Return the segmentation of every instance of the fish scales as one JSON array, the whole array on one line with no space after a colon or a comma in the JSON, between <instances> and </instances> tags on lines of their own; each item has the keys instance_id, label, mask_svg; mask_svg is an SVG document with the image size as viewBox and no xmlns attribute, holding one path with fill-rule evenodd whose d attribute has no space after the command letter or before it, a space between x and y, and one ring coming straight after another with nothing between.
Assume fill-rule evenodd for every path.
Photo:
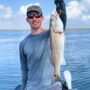
<instances>
[{"instance_id":1,"label":"fish scales","mask_svg":"<svg viewBox=\"0 0 90 90\"><path fill-rule=\"evenodd\" d=\"M60 70L61 62L63 58L64 54L64 36L65 38L64 33L63 24L60 18L59 19L59 15L55 12L55 13L51 15L50 20L50 28L49 26L50 30L50 39L51 53L52 60L51 61L54 67L54 77L53 81L56 81L61 80L60 75Z\"/></svg>"}]
</instances>

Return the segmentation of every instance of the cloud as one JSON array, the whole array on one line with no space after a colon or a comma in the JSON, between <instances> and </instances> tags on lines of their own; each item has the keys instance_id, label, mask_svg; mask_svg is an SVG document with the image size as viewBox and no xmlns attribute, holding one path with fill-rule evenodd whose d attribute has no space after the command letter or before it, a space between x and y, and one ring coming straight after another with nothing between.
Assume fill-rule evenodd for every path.
<instances>
[{"instance_id":1,"label":"cloud","mask_svg":"<svg viewBox=\"0 0 90 90\"><path fill-rule=\"evenodd\" d=\"M26 13L27 6L22 5L20 8L19 13L21 15L25 15Z\"/></svg>"},{"instance_id":2,"label":"cloud","mask_svg":"<svg viewBox=\"0 0 90 90\"><path fill-rule=\"evenodd\" d=\"M70 2L69 1L66 8L67 10L67 17L70 19L77 19L75 18L79 19L77 18L82 18L82 20L86 20L90 19L89 17L90 15L90 11L89 13L90 7L90 0L81 0L81 2L77 1L78 0L74 0Z\"/></svg>"},{"instance_id":3,"label":"cloud","mask_svg":"<svg viewBox=\"0 0 90 90\"><path fill-rule=\"evenodd\" d=\"M11 19L13 15L13 11L12 11L11 7L6 7L2 5L0 5L0 20L6 20Z\"/></svg>"},{"instance_id":4,"label":"cloud","mask_svg":"<svg viewBox=\"0 0 90 90\"><path fill-rule=\"evenodd\" d=\"M12 11L11 7L7 7L5 11L6 15L5 14L4 19L11 19L13 15L13 11Z\"/></svg>"},{"instance_id":5,"label":"cloud","mask_svg":"<svg viewBox=\"0 0 90 90\"><path fill-rule=\"evenodd\" d=\"M33 4L24 5L20 6L19 13L19 15L26 15L27 8L32 5L36 5L40 6L40 3L37 3L37 2Z\"/></svg>"},{"instance_id":6,"label":"cloud","mask_svg":"<svg viewBox=\"0 0 90 90\"><path fill-rule=\"evenodd\" d=\"M2 5L0 5L0 10L1 12L4 8L4 6Z\"/></svg>"},{"instance_id":7,"label":"cloud","mask_svg":"<svg viewBox=\"0 0 90 90\"><path fill-rule=\"evenodd\" d=\"M45 15L44 19L44 23L49 23L50 19L50 15Z\"/></svg>"},{"instance_id":8,"label":"cloud","mask_svg":"<svg viewBox=\"0 0 90 90\"><path fill-rule=\"evenodd\" d=\"M79 2L75 1L72 1L68 3L67 8L67 14L68 18L72 18L70 19L76 18L82 16L83 12L82 14L82 10L79 5Z\"/></svg>"},{"instance_id":9,"label":"cloud","mask_svg":"<svg viewBox=\"0 0 90 90\"><path fill-rule=\"evenodd\" d=\"M82 0L81 3L81 4L86 10L89 9L90 9L90 0Z\"/></svg>"},{"instance_id":10,"label":"cloud","mask_svg":"<svg viewBox=\"0 0 90 90\"><path fill-rule=\"evenodd\" d=\"M90 20L90 15L83 15L83 20Z\"/></svg>"}]
</instances>

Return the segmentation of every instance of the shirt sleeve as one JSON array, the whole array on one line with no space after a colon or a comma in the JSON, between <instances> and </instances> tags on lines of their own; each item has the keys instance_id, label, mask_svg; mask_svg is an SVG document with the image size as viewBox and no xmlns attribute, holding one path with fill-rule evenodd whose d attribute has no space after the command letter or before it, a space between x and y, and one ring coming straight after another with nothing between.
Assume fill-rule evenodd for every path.
<instances>
[{"instance_id":1,"label":"shirt sleeve","mask_svg":"<svg viewBox=\"0 0 90 90\"><path fill-rule=\"evenodd\" d=\"M26 57L23 50L23 46L20 42L19 50L20 54L20 59L21 67L22 79L21 90L24 90L26 86L28 76L27 75L28 70L27 66L27 62Z\"/></svg>"}]
</instances>

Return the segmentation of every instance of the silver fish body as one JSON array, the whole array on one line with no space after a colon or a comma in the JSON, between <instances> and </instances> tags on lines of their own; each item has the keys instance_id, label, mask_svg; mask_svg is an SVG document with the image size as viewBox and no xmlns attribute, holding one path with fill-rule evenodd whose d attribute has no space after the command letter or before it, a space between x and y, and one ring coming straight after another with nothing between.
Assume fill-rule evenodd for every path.
<instances>
[{"instance_id":1,"label":"silver fish body","mask_svg":"<svg viewBox=\"0 0 90 90\"><path fill-rule=\"evenodd\" d=\"M61 62L64 56L64 35L63 24L59 17L60 16L56 13L55 13L51 15L50 20L50 28L49 26L50 30L50 39L51 53L52 61L51 61L54 67L54 77L53 81L57 81L61 79L60 76L60 70Z\"/></svg>"}]
</instances>

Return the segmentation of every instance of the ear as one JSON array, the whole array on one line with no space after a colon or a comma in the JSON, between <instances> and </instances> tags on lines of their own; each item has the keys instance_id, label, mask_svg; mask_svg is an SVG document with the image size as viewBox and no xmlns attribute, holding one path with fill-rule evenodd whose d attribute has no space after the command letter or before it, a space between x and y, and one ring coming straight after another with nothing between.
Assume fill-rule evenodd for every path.
<instances>
[{"instance_id":1,"label":"ear","mask_svg":"<svg viewBox=\"0 0 90 90\"><path fill-rule=\"evenodd\" d=\"M41 17L42 21L44 20L44 16Z\"/></svg>"},{"instance_id":2,"label":"ear","mask_svg":"<svg viewBox=\"0 0 90 90\"><path fill-rule=\"evenodd\" d=\"M28 22L29 22L27 17L26 20Z\"/></svg>"}]
</instances>

